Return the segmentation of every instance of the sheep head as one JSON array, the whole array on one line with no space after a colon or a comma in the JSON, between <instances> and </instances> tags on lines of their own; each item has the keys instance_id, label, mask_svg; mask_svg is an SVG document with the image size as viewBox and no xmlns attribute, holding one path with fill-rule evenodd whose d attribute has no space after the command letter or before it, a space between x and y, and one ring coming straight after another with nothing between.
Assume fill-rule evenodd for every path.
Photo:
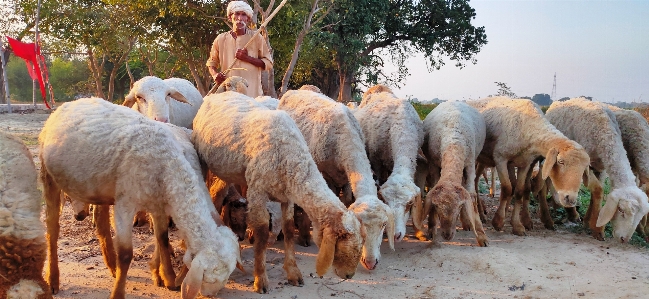
<instances>
[{"instance_id":1,"label":"sheep head","mask_svg":"<svg viewBox=\"0 0 649 299\"><path fill-rule=\"evenodd\" d=\"M410 215L411 208L416 201L421 200L421 195L420 188L414 183L413 179L401 174L392 174L384 184L380 188L379 194L392 210L394 214L395 224L395 228L394 241L401 241L405 237L406 229L406 224Z\"/></svg>"},{"instance_id":2,"label":"sheep head","mask_svg":"<svg viewBox=\"0 0 649 299\"><path fill-rule=\"evenodd\" d=\"M241 264L240 250L237 238L231 230L223 225L216 228L220 234L219 242L223 245L219 248L201 248L199 252L193 257L187 249L184 259L184 263L190 268L182 283L181 290L182 299L195 298L200 290L202 296L215 296L226 284L230 275L237 266Z\"/></svg>"},{"instance_id":3,"label":"sheep head","mask_svg":"<svg viewBox=\"0 0 649 299\"><path fill-rule=\"evenodd\" d=\"M249 86L248 82L244 78L237 76L232 76L227 78L221 83L215 93L221 93L227 91L234 91L242 94L246 94Z\"/></svg>"},{"instance_id":4,"label":"sheep head","mask_svg":"<svg viewBox=\"0 0 649 299\"><path fill-rule=\"evenodd\" d=\"M324 225L320 231L320 225L314 225L314 229L318 228L318 237L313 239L319 247L319 252L316 259L316 271L319 276L323 276L333 264L336 273L340 278L349 279L353 277L360 259L362 246L365 236L365 232L359 221L351 211L335 212L335 213L330 221Z\"/></svg>"},{"instance_id":5,"label":"sheep head","mask_svg":"<svg viewBox=\"0 0 649 299\"><path fill-rule=\"evenodd\" d=\"M162 79L151 76L146 76L136 82L124 101L123 105L138 111L149 118L158 121L166 123L170 121L170 100L173 99L183 103L190 104L186 98L176 89L166 84Z\"/></svg>"},{"instance_id":6,"label":"sheep head","mask_svg":"<svg viewBox=\"0 0 649 299\"><path fill-rule=\"evenodd\" d=\"M460 185L445 182L440 182L426 195L426 202L432 204L436 210L440 221L440 226L442 237L448 241L453 239L456 229L456 223L462 207L473 209L473 196L463 187Z\"/></svg>"},{"instance_id":7,"label":"sheep head","mask_svg":"<svg viewBox=\"0 0 649 299\"><path fill-rule=\"evenodd\" d=\"M69 201L72 207L74 215L75 220L79 221L83 221L90 213L89 204L82 201L72 199L68 195L63 192L62 191L60 195L61 197L61 202Z\"/></svg>"},{"instance_id":8,"label":"sheep head","mask_svg":"<svg viewBox=\"0 0 649 299\"><path fill-rule=\"evenodd\" d=\"M606 198L606 202L600 211L597 221L596 226L600 227L611 221L613 226L613 237L623 243L629 241L639 223L643 216L649 212L649 204L647 195L638 188L634 186L619 188L612 191Z\"/></svg>"},{"instance_id":9,"label":"sheep head","mask_svg":"<svg viewBox=\"0 0 649 299\"><path fill-rule=\"evenodd\" d=\"M371 270L375 269L380 259L380 247L383 240L383 232L387 227L387 236L394 236L394 216L392 211L389 206L380 201L375 196L367 195L357 199L355 203L350 206L349 210L353 212L360 221L366 233L366 237L362 249L361 263L366 269ZM389 237L388 239L392 250L394 250L393 238Z\"/></svg>"},{"instance_id":10,"label":"sheep head","mask_svg":"<svg viewBox=\"0 0 649 299\"><path fill-rule=\"evenodd\" d=\"M565 207L574 207L577 203L577 197L581 182L582 175L589 165L590 159L584 148L575 142L571 141L565 145L551 148L545 156L545 160L541 172L541 179L545 180L549 176L557 193L556 199L557 203Z\"/></svg>"},{"instance_id":11,"label":"sheep head","mask_svg":"<svg viewBox=\"0 0 649 299\"><path fill-rule=\"evenodd\" d=\"M223 201L223 206L221 212L221 218L226 226L230 227L237 237L239 241L243 241L246 235L247 223L247 213L248 203L246 199L239 194L234 185L230 184L228 192Z\"/></svg>"}]
</instances>

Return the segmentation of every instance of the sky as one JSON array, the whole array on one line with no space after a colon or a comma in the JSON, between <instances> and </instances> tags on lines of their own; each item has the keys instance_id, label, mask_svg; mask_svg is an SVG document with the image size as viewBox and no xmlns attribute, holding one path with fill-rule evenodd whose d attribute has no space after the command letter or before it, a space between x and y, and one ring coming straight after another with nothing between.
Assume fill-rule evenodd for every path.
<instances>
[{"instance_id":1,"label":"sky","mask_svg":"<svg viewBox=\"0 0 649 299\"><path fill-rule=\"evenodd\" d=\"M454 62L449 61L439 70L427 71L423 54L408 59L407 66L411 74L401 88L393 90L401 98L411 97L426 101L436 98L444 100L465 100L482 98L496 93L499 89L494 82L505 82L517 96L531 96L543 93L551 95L556 72L556 96L553 100L565 97L589 96L598 101L609 102L649 102L649 0L622 1L568 0L545 1L541 0L471 0L470 5L475 9L476 17L471 23L475 26L484 26L488 42L476 56L477 64L468 63L463 69L455 67Z\"/></svg>"}]
</instances>

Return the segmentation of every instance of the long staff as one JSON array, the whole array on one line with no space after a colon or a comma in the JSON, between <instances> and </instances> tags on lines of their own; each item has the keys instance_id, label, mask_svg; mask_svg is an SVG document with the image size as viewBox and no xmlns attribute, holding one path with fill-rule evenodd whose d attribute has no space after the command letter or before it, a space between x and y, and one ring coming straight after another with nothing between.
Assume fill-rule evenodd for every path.
<instances>
[{"instance_id":1,"label":"long staff","mask_svg":"<svg viewBox=\"0 0 649 299\"><path fill-rule=\"evenodd\" d=\"M289 0L283 0L273 11L260 26L260 27L250 39L243 47L243 49L247 48L249 45L258 34L262 31L278 12L286 3ZM222 72L225 74L232 70L234 65L238 59L239 58L235 58L229 67L225 70ZM213 94L217 90L220 85L215 84L207 94L208 95Z\"/></svg>"}]
</instances>

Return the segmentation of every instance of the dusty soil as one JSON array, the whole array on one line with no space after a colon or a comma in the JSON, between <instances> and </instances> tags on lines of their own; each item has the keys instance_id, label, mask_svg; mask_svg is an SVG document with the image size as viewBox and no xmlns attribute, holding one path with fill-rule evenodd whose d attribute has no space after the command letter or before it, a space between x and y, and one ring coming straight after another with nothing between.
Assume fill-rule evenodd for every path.
<instances>
[{"instance_id":1,"label":"dusty soil","mask_svg":"<svg viewBox=\"0 0 649 299\"><path fill-rule=\"evenodd\" d=\"M302 287L287 286L282 266L283 258L283 242L276 242L267 254L267 267L271 288L268 294L257 294L252 291L252 247L244 240L242 255L247 274L236 270L230 277L230 282L219 294L219 298L533 298L647 298L649 294L649 250L610 241L599 242L586 234L578 234L560 225L556 231L545 230L539 220L535 218L535 228L524 237L511 235L511 227L506 226L504 232L497 232L487 225L487 232L490 242L487 248L477 247L473 234L459 230L452 242L435 243L418 241L411 233L391 251L385 241L382 250L382 257L376 270L369 272L360 265L353 279L341 281L331 271L323 278L313 277L317 248L296 246L298 263L306 284ZM107 298L114 280L103 263L90 220L74 221L70 206L66 205L63 211L59 253L61 270L61 291L55 298ZM129 273L126 292L130 298L179 298L179 293L152 285L148 263L153 250L153 237L147 228L136 228L134 232L134 258ZM37 136L49 114L32 113L16 115L0 114L0 129L21 136L37 159ZM170 237L177 254L176 267L181 256L178 238L173 230ZM491 217L495 209L496 200L486 198Z\"/></svg>"}]
</instances>

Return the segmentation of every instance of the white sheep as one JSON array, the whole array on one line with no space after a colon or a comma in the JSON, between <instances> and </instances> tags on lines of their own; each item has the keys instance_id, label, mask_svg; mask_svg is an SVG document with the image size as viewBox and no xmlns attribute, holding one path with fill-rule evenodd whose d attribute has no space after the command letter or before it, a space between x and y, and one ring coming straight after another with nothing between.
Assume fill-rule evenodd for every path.
<instances>
[{"instance_id":1,"label":"white sheep","mask_svg":"<svg viewBox=\"0 0 649 299\"><path fill-rule=\"evenodd\" d=\"M484 119L478 111L464 102L453 101L442 103L426 116L423 122L425 134L423 150L429 162L430 172L434 186L427 194L424 212L428 212L431 202L433 210L429 218L429 234L434 241L438 215L441 222L442 236L447 240L454 238L456 223L461 210L471 229L475 233L477 242L481 246L488 246L488 240L477 212L477 202L478 196L475 190L476 170L476 159L483 147L486 134L486 127Z\"/></svg>"},{"instance_id":2,"label":"white sheep","mask_svg":"<svg viewBox=\"0 0 649 299\"><path fill-rule=\"evenodd\" d=\"M193 118L194 118L203 101L203 97L190 81L179 78L174 78L162 79L152 76L146 76L135 82L132 89L126 97L123 105L131 108L145 115L149 118L157 121L166 122L179 126L192 129Z\"/></svg>"},{"instance_id":3,"label":"white sheep","mask_svg":"<svg viewBox=\"0 0 649 299\"><path fill-rule=\"evenodd\" d=\"M0 298L52 298L50 287L43 278L42 272L46 258L46 244L43 225L40 220L41 204L41 195L37 188L37 173L30 152L19 138L4 132L0 132Z\"/></svg>"},{"instance_id":4,"label":"white sheep","mask_svg":"<svg viewBox=\"0 0 649 299\"><path fill-rule=\"evenodd\" d=\"M421 202L421 190L414 182L418 154L423 142L423 126L422 122L413 106L406 100L397 98L388 87L379 84L370 88L363 96L361 103L354 113L362 129L365 139L365 147L372 169L377 177L380 185L379 193L393 211L395 220L395 232L394 239L398 241L402 240L406 233L406 226L412 205Z\"/></svg>"},{"instance_id":5,"label":"white sheep","mask_svg":"<svg viewBox=\"0 0 649 299\"><path fill-rule=\"evenodd\" d=\"M590 101L584 98L575 98L564 102L554 102L546 112L546 116L550 121L554 125L567 136L580 144L587 150L590 157L590 166L595 175L590 175L586 184L591 190L591 202L583 221L588 223L594 237L603 241L604 225L610 221L613 225L613 236L621 242L629 241L636 227L642 218L649 210L647 195L636 186L636 180L623 145L621 133L614 113L602 103ZM611 191L608 195L605 205L601 207L603 193L601 182L603 172L607 173L611 183Z\"/></svg>"},{"instance_id":6,"label":"white sheep","mask_svg":"<svg viewBox=\"0 0 649 299\"><path fill-rule=\"evenodd\" d=\"M41 176L47 208L46 219L50 253L47 277L54 294L59 291L59 274L56 242L59 234L60 190L78 200L99 205L114 205L115 248L117 252L117 279L110 298L125 298L126 275L132 256L132 230L131 221L138 210L146 210L152 214L158 248L157 252L163 260L170 252L163 245L168 244L166 237L167 215L172 216L187 245L184 261L190 270L182 284L182 298L193 298L200 292L204 295L215 295L224 285L240 259L237 238L228 227L217 227L215 221L218 217L200 173L200 163L186 132L180 128L151 120L128 108L112 104L99 98L86 98L63 104L48 118L39 137L41 168ZM165 259L160 269L170 281L164 280L167 287L175 286L170 260Z\"/></svg>"},{"instance_id":7,"label":"white sheep","mask_svg":"<svg viewBox=\"0 0 649 299\"><path fill-rule=\"evenodd\" d=\"M615 106L610 105L608 106L614 113L620 129L623 143L625 149L632 169L637 178L640 189L649 195L649 125L644 117L638 111L622 109ZM649 234L649 227L647 227L647 216L645 216L638 227L637 231L646 238Z\"/></svg>"},{"instance_id":8,"label":"white sheep","mask_svg":"<svg viewBox=\"0 0 649 299\"><path fill-rule=\"evenodd\" d=\"M503 229L506 210L513 195L514 208L511 219L513 233L517 235L525 235L525 229L532 229L532 222L527 208L521 208L525 194L529 192L527 176L533 163L542 156L546 158L542 172L542 179L550 177L558 194L558 199L563 206L571 207L576 205L578 192L581 184L582 175L588 166L589 160L588 155L581 145L567 138L546 119L538 105L528 99L510 99L503 96L466 102L483 114L487 128L485 143L477 161L485 167L496 167L501 186L500 203L492 222L493 227L499 231ZM514 174L514 167L518 167L518 179Z\"/></svg>"},{"instance_id":9,"label":"white sheep","mask_svg":"<svg viewBox=\"0 0 649 299\"><path fill-rule=\"evenodd\" d=\"M277 108L286 111L296 123L306 141L313 159L329 185L336 192L348 183L356 200L349 206L349 210L354 212L359 219L367 234L363 247L361 262L366 269L374 270L380 259L380 248L383 238L383 232L387 228L389 245L393 250L394 222L393 210L378 199L376 186L372 176L372 170L365 149L363 133L357 120L346 106L322 94L308 90L290 90L283 95Z\"/></svg>"},{"instance_id":10,"label":"white sheep","mask_svg":"<svg viewBox=\"0 0 649 299\"><path fill-rule=\"evenodd\" d=\"M354 274L359 261L364 233L358 220L338 199L329 189L313 161L305 141L294 121L284 111L270 110L246 95L232 91L207 96L194 121L192 140L202 160L214 174L225 181L247 187L247 198L249 203L248 224L252 228L255 238L254 291L264 293L270 289L265 268L269 218L266 204L271 198L282 203L285 254L284 267L290 284L303 285L302 275L297 267L294 254L292 214L289 204L296 203L305 209L314 224L314 241L320 248L316 261L316 273L322 277L333 263L337 275L343 278L351 278Z\"/></svg>"}]
</instances>

